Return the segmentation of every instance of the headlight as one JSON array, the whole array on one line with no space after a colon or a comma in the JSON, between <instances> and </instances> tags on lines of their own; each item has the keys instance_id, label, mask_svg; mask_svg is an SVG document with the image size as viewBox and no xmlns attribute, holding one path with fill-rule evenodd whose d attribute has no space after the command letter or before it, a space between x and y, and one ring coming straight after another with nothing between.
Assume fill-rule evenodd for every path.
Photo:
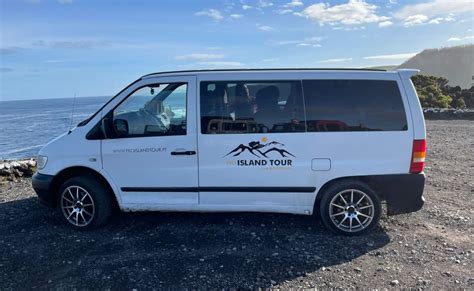
<instances>
[{"instance_id":1,"label":"headlight","mask_svg":"<svg viewBox=\"0 0 474 291\"><path fill-rule=\"evenodd\" d=\"M39 155L37 158L37 169L42 169L44 168L46 164L48 159L47 156L43 156Z\"/></svg>"}]
</instances>

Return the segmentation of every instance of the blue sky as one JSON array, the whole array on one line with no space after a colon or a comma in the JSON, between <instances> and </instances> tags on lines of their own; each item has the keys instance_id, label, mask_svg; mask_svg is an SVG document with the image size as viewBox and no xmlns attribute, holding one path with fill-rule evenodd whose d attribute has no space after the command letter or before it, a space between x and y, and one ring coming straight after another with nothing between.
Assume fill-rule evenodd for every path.
<instances>
[{"instance_id":1,"label":"blue sky","mask_svg":"<svg viewBox=\"0 0 474 291\"><path fill-rule=\"evenodd\" d=\"M474 43L474 5L472 0L293 0L274 1L270 0L161 1L89 0L1 0L0 5L0 100L39 99L78 96L98 96L113 95L129 83L144 74L167 70L218 68L299 67L360 67L398 64L424 49Z\"/></svg>"}]
</instances>

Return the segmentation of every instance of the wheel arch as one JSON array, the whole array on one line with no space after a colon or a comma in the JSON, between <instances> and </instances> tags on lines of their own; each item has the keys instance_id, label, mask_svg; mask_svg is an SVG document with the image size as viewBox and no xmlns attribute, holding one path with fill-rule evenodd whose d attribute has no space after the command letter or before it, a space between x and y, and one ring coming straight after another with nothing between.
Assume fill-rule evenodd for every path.
<instances>
[{"instance_id":1,"label":"wheel arch","mask_svg":"<svg viewBox=\"0 0 474 291\"><path fill-rule=\"evenodd\" d=\"M62 170L57 174L53 178L50 188L51 193L53 193L56 198L59 194L59 189L64 182L69 179L73 177L84 176L88 176L93 178L100 182L108 191L111 195L112 201L114 201L114 209L119 209L119 201L116 193L109 182L102 174L95 170L87 167L81 166L73 166ZM54 199L53 206L57 206L57 200L58 199Z\"/></svg>"},{"instance_id":2,"label":"wheel arch","mask_svg":"<svg viewBox=\"0 0 474 291\"><path fill-rule=\"evenodd\" d=\"M324 183L317 192L315 199L314 206L315 210L319 209L319 204L325 192L333 185L339 183L343 181L349 180L362 182L368 185L375 193L381 201L386 201L384 193L380 184L374 176L347 176L335 178Z\"/></svg>"}]
</instances>

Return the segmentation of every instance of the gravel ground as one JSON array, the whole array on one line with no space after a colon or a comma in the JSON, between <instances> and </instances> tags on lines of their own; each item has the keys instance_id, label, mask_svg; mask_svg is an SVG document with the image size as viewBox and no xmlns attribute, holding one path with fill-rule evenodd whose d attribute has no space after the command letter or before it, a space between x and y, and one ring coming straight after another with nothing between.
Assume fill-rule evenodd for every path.
<instances>
[{"instance_id":1,"label":"gravel ground","mask_svg":"<svg viewBox=\"0 0 474 291\"><path fill-rule=\"evenodd\" d=\"M474 121L428 121L428 142L427 183L425 192L426 204L422 210L412 214L383 218L378 228L369 235L349 238L334 235L325 230L319 222L310 217L293 215L259 214L138 213L117 215L109 225L99 230L88 232L75 231L62 224L57 215L39 203L27 179L0 185L0 289L13 288L83 288L87 287L114 288L180 288L274 287L287 288L291 287L390 288L474 288L473 237L474 182L472 178L474 162Z\"/></svg>"}]
</instances>

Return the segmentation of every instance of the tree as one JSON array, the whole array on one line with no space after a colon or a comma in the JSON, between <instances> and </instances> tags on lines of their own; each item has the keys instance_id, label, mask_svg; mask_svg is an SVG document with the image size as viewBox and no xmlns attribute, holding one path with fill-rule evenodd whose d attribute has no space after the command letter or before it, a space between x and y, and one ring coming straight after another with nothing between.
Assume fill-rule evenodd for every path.
<instances>
[{"instance_id":1,"label":"tree","mask_svg":"<svg viewBox=\"0 0 474 291\"><path fill-rule=\"evenodd\" d=\"M453 107L462 109L465 108L466 108L466 104L463 98L459 98L454 102L453 103Z\"/></svg>"},{"instance_id":2,"label":"tree","mask_svg":"<svg viewBox=\"0 0 474 291\"><path fill-rule=\"evenodd\" d=\"M474 86L473 86L468 90L463 90L462 97L466 104L466 107L469 108L474 108Z\"/></svg>"},{"instance_id":3,"label":"tree","mask_svg":"<svg viewBox=\"0 0 474 291\"><path fill-rule=\"evenodd\" d=\"M451 96L446 94L447 85L449 81L445 78L432 76L424 75L419 74L412 77L412 80L417 91L422 107L431 107L446 108L450 105L453 100Z\"/></svg>"}]
</instances>

